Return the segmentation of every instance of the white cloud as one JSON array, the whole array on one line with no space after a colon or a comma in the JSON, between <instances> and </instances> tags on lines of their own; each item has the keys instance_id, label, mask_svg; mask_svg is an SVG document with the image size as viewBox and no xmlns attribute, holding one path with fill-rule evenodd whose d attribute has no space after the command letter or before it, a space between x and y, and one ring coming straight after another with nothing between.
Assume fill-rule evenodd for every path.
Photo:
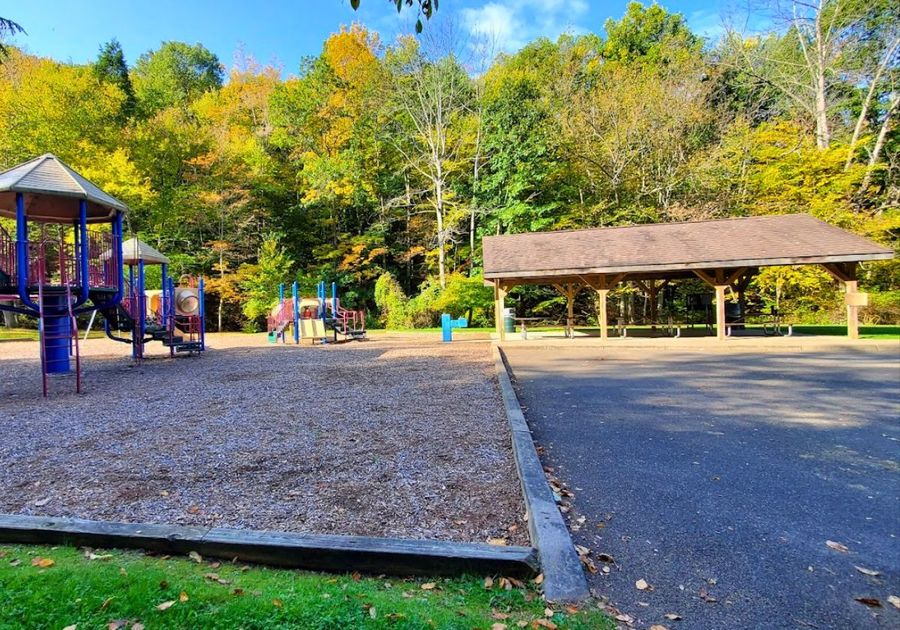
<instances>
[{"instance_id":1,"label":"white cloud","mask_svg":"<svg viewBox=\"0 0 900 630\"><path fill-rule=\"evenodd\" d=\"M517 50L535 38L544 36L554 39L564 32L580 32L584 30L572 21L587 13L588 7L586 0L493 0L479 7L464 8L460 12L463 24L471 34L479 37L492 39L500 49L511 52Z\"/></svg>"}]
</instances>

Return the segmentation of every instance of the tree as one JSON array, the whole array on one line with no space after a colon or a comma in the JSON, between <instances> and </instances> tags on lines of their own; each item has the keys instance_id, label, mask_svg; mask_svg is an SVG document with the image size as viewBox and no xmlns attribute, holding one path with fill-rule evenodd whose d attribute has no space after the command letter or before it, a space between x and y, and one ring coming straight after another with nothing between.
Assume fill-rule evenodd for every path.
<instances>
[{"instance_id":1,"label":"tree","mask_svg":"<svg viewBox=\"0 0 900 630\"><path fill-rule=\"evenodd\" d=\"M101 46L98 58L94 65L94 72L100 81L110 83L117 86L125 96L121 111L123 119L128 119L135 113L136 100L127 65L121 46L115 38Z\"/></svg>"},{"instance_id":2,"label":"tree","mask_svg":"<svg viewBox=\"0 0 900 630\"><path fill-rule=\"evenodd\" d=\"M391 4L395 4L399 13L404 5L409 6L418 5L419 15L424 15L426 20L431 18L433 14L437 9L439 4L438 0L388 0ZM416 32L421 33L423 29L423 24L420 16L415 24ZM360 0L349 0L353 10L357 10L360 4Z\"/></svg>"},{"instance_id":3,"label":"tree","mask_svg":"<svg viewBox=\"0 0 900 630\"><path fill-rule=\"evenodd\" d=\"M676 13L670 13L654 2L651 6L645 7L639 2L631 1L627 6L625 15L619 22L610 18L603 24L608 37L601 48L604 58L625 63L641 61L657 64L671 61L680 54L697 54L702 47L702 41L691 32L683 16Z\"/></svg>"},{"instance_id":4,"label":"tree","mask_svg":"<svg viewBox=\"0 0 900 630\"><path fill-rule=\"evenodd\" d=\"M13 36L19 33L25 33L25 30L18 23L6 18L0 17L0 60L4 59L8 54L8 48L4 45L3 40L8 37Z\"/></svg>"},{"instance_id":5,"label":"tree","mask_svg":"<svg viewBox=\"0 0 900 630\"><path fill-rule=\"evenodd\" d=\"M452 180L459 172L467 157L463 152L467 145L459 127L470 108L472 89L469 77L453 57L449 56L433 61L426 58L417 43L407 40L391 57L395 67L394 93L399 127L393 132L393 144L403 158L405 168L425 185L420 191L434 212L438 274L441 289L446 286L446 249L455 228L450 213L456 206L453 199Z\"/></svg>"},{"instance_id":6,"label":"tree","mask_svg":"<svg viewBox=\"0 0 900 630\"><path fill-rule=\"evenodd\" d=\"M223 85L223 68L216 55L200 44L190 45L180 42L168 41L163 43L158 50L143 54L136 63L133 74L134 89L138 100L139 107L144 116L148 117L165 108L175 106L185 106L207 91L218 90Z\"/></svg>"}]
</instances>

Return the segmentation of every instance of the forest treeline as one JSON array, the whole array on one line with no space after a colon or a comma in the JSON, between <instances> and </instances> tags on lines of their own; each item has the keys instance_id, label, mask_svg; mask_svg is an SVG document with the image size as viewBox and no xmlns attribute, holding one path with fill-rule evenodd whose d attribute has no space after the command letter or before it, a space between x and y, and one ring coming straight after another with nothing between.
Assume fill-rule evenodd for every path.
<instances>
[{"instance_id":1,"label":"forest treeline","mask_svg":"<svg viewBox=\"0 0 900 630\"><path fill-rule=\"evenodd\" d=\"M489 42L462 37L450 19L430 22L421 35L385 43L363 26L352 25L328 37L318 57L303 59L296 73L283 80L281 69L262 66L241 53L229 69L203 45L166 41L129 67L116 40L103 44L94 64L78 65L37 57L8 45L0 67L0 166L5 168L50 151L130 206L127 229L173 258L173 271L208 277L210 327L256 327L277 295L277 283L297 279L308 294L319 279L338 282L344 300L393 326L430 325L442 310L490 320L491 296L480 280L481 237L488 234L803 212L897 248L900 235L898 97L898 8L887 0L827 0L820 3L795 3L773 12L770 32L748 36L729 29L713 43L692 32L683 17L656 5L630 4L623 18L605 23L604 33L535 40L514 54L491 54ZM770 268L759 275L750 290L756 301L795 312L799 318L822 321L840 316L841 302L831 277L817 269ZM895 324L900 312L900 262L865 264L860 284L872 297L863 317ZM551 318L562 311L561 301L550 289L519 288L510 301ZM590 319L594 307L585 291L579 301L580 316Z\"/></svg>"}]
</instances>

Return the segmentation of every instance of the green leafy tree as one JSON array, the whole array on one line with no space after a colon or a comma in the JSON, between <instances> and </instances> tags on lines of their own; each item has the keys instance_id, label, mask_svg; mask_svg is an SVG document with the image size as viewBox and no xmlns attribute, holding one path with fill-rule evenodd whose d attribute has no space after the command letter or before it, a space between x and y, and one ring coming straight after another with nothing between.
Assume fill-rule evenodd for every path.
<instances>
[{"instance_id":1,"label":"green leafy tree","mask_svg":"<svg viewBox=\"0 0 900 630\"><path fill-rule=\"evenodd\" d=\"M116 85L126 97L122 105L121 115L123 119L128 119L134 114L136 106L136 99L130 77L128 68L121 45L115 38L101 46L98 58L94 65L94 71L99 80Z\"/></svg>"},{"instance_id":2,"label":"green leafy tree","mask_svg":"<svg viewBox=\"0 0 900 630\"><path fill-rule=\"evenodd\" d=\"M133 83L140 110L146 116L150 116L159 111L169 107L186 105L206 92L217 90L222 87L224 74L222 66L217 56L200 44L191 45L181 42L168 41L157 50L143 54L138 60L133 70Z\"/></svg>"},{"instance_id":3,"label":"green leafy tree","mask_svg":"<svg viewBox=\"0 0 900 630\"><path fill-rule=\"evenodd\" d=\"M253 327L268 314L277 301L279 284L290 282L293 275L293 263L275 236L268 236L261 245L256 264L244 264L239 271L241 279L240 285L243 293L243 302L242 309L249 326Z\"/></svg>"}]
</instances>

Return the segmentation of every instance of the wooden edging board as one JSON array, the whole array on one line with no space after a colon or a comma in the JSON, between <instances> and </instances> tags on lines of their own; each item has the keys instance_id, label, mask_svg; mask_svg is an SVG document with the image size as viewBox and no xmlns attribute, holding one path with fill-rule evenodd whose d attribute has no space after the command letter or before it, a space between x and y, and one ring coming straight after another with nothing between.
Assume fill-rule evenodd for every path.
<instances>
[{"instance_id":1,"label":"wooden edging board","mask_svg":"<svg viewBox=\"0 0 900 630\"><path fill-rule=\"evenodd\" d=\"M554 602L581 602L590 596L583 568L566 525L558 508L533 442L532 437L511 381L502 352L495 343L492 350L499 384L512 436L512 445L527 511L529 532L532 542L537 549L543 575L544 599Z\"/></svg>"},{"instance_id":2,"label":"wooden edging board","mask_svg":"<svg viewBox=\"0 0 900 630\"><path fill-rule=\"evenodd\" d=\"M286 567L337 572L357 571L375 574L422 575L497 574L528 577L537 574L538 564L535 550L529 547L508 546L428 540L415 540L352 536L324 535L153 524L123 523L37 516L0 514L0 541L9 543L60 544L109 548L137 548L172 554L188 554L191 550L207 556Z\"/></svg>"}]
</instances>

